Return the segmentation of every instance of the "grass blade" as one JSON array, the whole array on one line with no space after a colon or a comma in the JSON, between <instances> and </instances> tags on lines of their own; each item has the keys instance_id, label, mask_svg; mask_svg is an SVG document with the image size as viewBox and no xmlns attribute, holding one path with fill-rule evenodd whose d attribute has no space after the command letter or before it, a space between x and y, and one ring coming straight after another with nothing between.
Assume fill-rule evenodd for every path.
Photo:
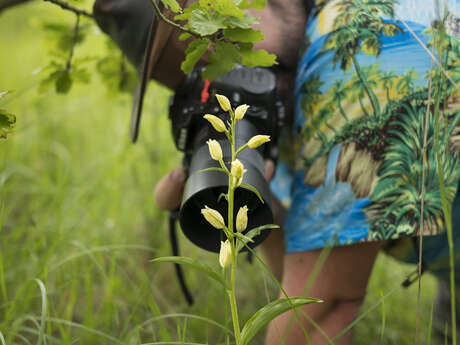
<instances>
[{"instance_id":1,"label":"grass blade","mask_svg":"<svg viewBox=\"0 0 460 345\"><path fill-rule=\"evenodd\" d=\"M41 280L37 278L35 280L39 286L41 292L42 302L42 311L40 321L40 329L38 341L37 345L41 345L42 343L46 344L46 340L45 333L46 325L47 303L46 289L45 286Z\"/></svg>"},{"instance_id":2,"label":"grass blade","mask_svg":"<svg viewBox=\"0 0 460 345\"><path fill-rule=\"evenodd\" d=\"M194 268L207 274L211 278L221 284L224 288L229 289L227 283L220 273L215 271L206 265L197 260L185 257L170 256L168 257L162 257L151 260L151 262L155 263L160 262L168 262L177 264L186 265Z\"/></svg>"},{"instance_id":3,"label":"grass blade","mask_svg":"<svg viewBox=\"0 0 460 345\"><path fill-rule=\"evenodd\" d=\"M296 298L284 299L280 299L272 302L266 305L260 309L247 321L242 330L241 335L241 344L245 345L265 326L272 320L285 312L290 310L307 304L314 303L322 302L321 300L312 298L304 298L298 297Z\"/></svg>"},{"instance_id":4,"label":"grass blade","mask_svg":"<svg viewBox=\"0 0 460 345\"><path fill-rule=\"evenodd\" d=\"M385 301L383 298L382 303L382 315L381 330L379 342L379 344L382 344L384 335L386 321L385 306ZM381 298L383 297L383 293L381 290L380 293Z\"/></svg>"},{"instance_id":5,"label":"grass blade","mask_svg":"<svg viewBox=\"0 0 460 345\"><path fill-rule=\"evenodd\" d=\"M434 307L434 303L433 301L431 308L429 323L428 328L427 341L427 345L429 345L431 344L432 330L433 317Z\"/></svg>"},{"instance_id":6,"label":"grass blade","mask_svg":"<svg viewBox=\"0 0 460 345\"><path fill-rule=\"evenodd\" d=\"M1 331L0 332L0 341L2 345L6 345L6 342L3 335Z\"/></svg>"},{"instance_id":7,"label":"grass blade","mask_svg":"<svg viewBox=\"0 0 460 345\"><path fill-rule=\"evenodd\" d=\"M46 320L49 322L55 323L57 324L61 324L85 330L86 332L94 334L110 340L113 344L126 345L118 339L112 336L98 330L87 327L78 323L67 320L52 318L51 317Z\"/></svg>"},{"instance_id":8,"label":"grass blade","mask_svg":"<svg viewBox=\"0 0 460 345\"><path fill-rule=\"evenodd\" d=\"M207 345L209 344L201 343L185 343L181 341L156 341L158 342L150 343L143 343L139 345Z\"/></svg>"}]
</instances>

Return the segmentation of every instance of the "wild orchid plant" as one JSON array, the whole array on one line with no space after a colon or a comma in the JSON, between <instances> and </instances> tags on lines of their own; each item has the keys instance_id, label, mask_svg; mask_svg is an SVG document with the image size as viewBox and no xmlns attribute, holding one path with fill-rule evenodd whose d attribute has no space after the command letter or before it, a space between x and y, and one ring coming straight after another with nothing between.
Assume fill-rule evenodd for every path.
<instances>
[{"instance_id":1,"label":"wild orchid plant","mask_svg":"<svg viewBox=\"0 0 460 345\"><path fill-rule=\"evenodd\" d=\"M247 231L249 209L247 205L241 206L237 213L236 219L234 223L234 196L236 188L247 187L259 194L253 186L242 184L243 177L246 171L242 162L237 159L238 154L247 148L254 149L270 141L270 137L266 135L255 135L246 143L240 147L236 148L235 131L236 122L242 120L249 106L245 104L233 109L228 98L222 95L215 95L222 110L229 114L228 128L218 116L210 114L203 115L217 132L224 133L231 145L231 161L228 167L223 160L222 148L217 140L210 138L207 142L211 158L219 163L220 167L212 168L205 170L216 170L228 175L228 190L224 197L228 205L228 218L226 223L221 213L205 205L200 211L206 221L216 229L224 232L226 240L221 242L219 257L219 262L223 270L219 272L196 260L183 257L164 257L153 260L155 262L170 262L188 265L206 273L211 278L218 282L225 288L229 301L234 331L234 344L239 345L246 345L266 325L277 316L287 311L309 303L321 302L316 299L299 297L282 299L269 303L260 309L240 329L240 323L235 293L237 276L236 272L238 255L245 246L250 250L248 243L263 230L277 228L277 224L263 225ZM231 265L230 278L225 269Z\"/></svg>"}]
</instances>

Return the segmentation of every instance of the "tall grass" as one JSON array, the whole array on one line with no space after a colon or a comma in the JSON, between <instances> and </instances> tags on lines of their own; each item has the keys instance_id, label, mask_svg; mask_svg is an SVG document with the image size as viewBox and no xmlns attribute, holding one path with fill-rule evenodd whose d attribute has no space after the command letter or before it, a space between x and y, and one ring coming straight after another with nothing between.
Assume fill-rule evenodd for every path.
<instances>
[{"instance_id":1,"label":"tall grass","mask_svg":"<svg viewBox=\"0 0 460 345\"><path fill-rule=\"evenodd\" d=\"M149 259L169 254L166 214L156 209L152 196L156 181L168 170L179 165L181 157L173 146L167 117L168 91L152 84L146 102L140 140L135 146L129 142L130 97L126 95L108 94L95 74L90 84L77 86L66 96L59 96L52 92L37 94L38 83L44 76L32 72L48 63L50 45L38 27L38 18L53 18L71 23L74 17L46 3L36 2L0 14L0 90L17 90L0 105L17 114L18 122L15 134L0 145L0 344L91 344L202 343L219 344L225 341L225 329L229 328L230 322L225 316L224 291L198 273L187 269L186 276L197 304L189 308L181 295L172 267L168 265L151 265ZM407 290L398 287L412 267L399 264L381 255L378 260L370 282L369 293L362 311L367 314L357 325L356 344L367 345L377 343L383 326L381 307L369 310L384 295L395 289L385 300L385 327L380 344L412 344L415 324L416 285ZM238 295L243 320L267 302L265 287L269 298L276 298L276 289L260 271L258 265L241 265ZM428 327L435 286L434 280L426 275L422 290L421 324ZM104 55L103 35L92 35L86 45L75 52L77 56ZM190 245L181 235L180 242L185 255L217 265L216 257ZM261 335L252 343L263 344ZM422 339L428 333L420 331Z\"/></svg>"}]
</instances>

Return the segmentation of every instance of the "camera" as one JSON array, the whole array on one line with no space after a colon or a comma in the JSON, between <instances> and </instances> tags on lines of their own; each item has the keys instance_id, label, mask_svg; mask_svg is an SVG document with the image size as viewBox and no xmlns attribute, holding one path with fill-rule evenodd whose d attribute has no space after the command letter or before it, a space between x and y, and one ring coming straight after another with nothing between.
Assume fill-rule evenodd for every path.
<instances>
[{"instance_id":1,"label":"camera","mask_svg":"<svg viewBox=\"0 0 460 345\"><path fill-rule=\"evenodd\" d=\"M183 163L187 176L179 217L180 224L183 232L190 241L202 248L214 252L219 252L221 240L224 240L224 233L214 228L205 220L200 211L205 205L219 211L227 220L228 206L226 200L220 196L228 190L228 175L218 171L200 171L214 167L219 167L219 163L211 158L206 141L211 138L217 140L222 147L224 164L230 169L231 159L231 146L223 133L217 133L203 116L208 113L215 115L227 123L229 115L221 110L214 94L223 94L230 100L233 108L245 103L250 106L242 120L236 123L235 134L237 148L243 145L252 137L259 134L270 135L272 141L256 149L245 149L237 156L247 170L241 183L251 185L257 189L263 202L255 192L249 188L242 186L236 189L235 194L234 219L240 207L248 205L248 230L261 225L272 223L271 196L268 184L264 177L264 159L276 160L278 155L277 138L285 117L284 107L276 92L276 76L271 70L264 68L250 68L239 65L224 76L210 83L201 79L201 70L197 69L186 78L183 84L170 99L170 117L174 141L178 150L184 152ZM268 231L264 231L249 244L254 247L268 237Z\"/></svg>"}]
</instances>

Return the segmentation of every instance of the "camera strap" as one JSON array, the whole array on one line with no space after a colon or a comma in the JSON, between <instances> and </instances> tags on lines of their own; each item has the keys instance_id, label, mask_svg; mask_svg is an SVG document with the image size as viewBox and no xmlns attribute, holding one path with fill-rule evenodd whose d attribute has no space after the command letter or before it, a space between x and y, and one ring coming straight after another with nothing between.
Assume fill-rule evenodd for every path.
<instances>
[{"instance_id":1,"label":"camera strap","mask_svg":"<svg viewBox=\"0 0 460 345\"><path fill-rule=\"evenodd\" d=\"M179 256L179 249L177 237L177 232L176 225L179 218L179 210L169 211L169 230L170 240L172 251L173 256ZM194 305L194 300L187 286L183 273L182 268L179 264L176 263L174 264L177 277L183 294L186 300L189 305Z\"/></svg>"},{"instance_id":2,"label":"camera strap","mask_svg":"<svg viewBox=\"0 0 460 345\"><path fill-rule=\"evenodd\" d=\"M174 28L170 25L158 19L158 15L153 15L147 39L142 63L139 72L140 82L137 87L134 96L131 118L131 140L134 144L137 141L142 111L144 97L147 86L149 80L156 72L155 68L159 61L165 59L167 48L167 46ZM154 0L158 5L158 7L163 15L169 19L171 19L177 14L167 9L165 9L162 2L158 0ZM179 4L182 8L187 0L178 0Z\"/></svg>"}]
</instances>

